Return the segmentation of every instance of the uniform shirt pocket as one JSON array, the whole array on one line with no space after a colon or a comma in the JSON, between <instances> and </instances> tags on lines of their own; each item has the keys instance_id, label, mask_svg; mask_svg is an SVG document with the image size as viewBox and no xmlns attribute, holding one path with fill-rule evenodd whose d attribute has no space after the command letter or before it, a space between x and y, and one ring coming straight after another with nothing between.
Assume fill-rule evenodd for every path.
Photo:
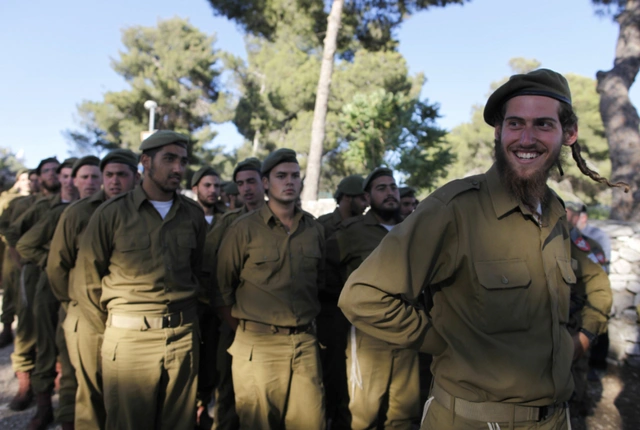
<instances>
[{"instance_id":1,"label":"uniform shirt pocket","mask_svg":"<svg viewBox=\"0 0 640 430\"><path fill-rule=\"evenodd\" d=\"M148 234L133 234L129 235L123 235L115 237L115 250L111 260L111 264L115 264L121 267L126 273L130 273L134 276L138 276L146 274L153 270L153 265L148 264L152 257L150 247L151 240Z\"/></svg>"},{"instance_id":2,"label":"uniform shirt pocket","mask_svg":"<svg viewBox=\"0 0 640 430\"><path fill-rule=\"evenodd\" d=\"M478 262L474 263L479 285L476 290L480 312L477 316L482 330L487 334L523 331L528 330L531 326L529 315L529 305L528 301L531 278L528 268L524 260L515 259L509 260Z\"/></svg>"},{"instance_id":3,"label":"uniform shirt pocket","mask_svg":"<svg viewBox=\"0 0 640 430\"><path fill-rule=\"evenodd\" d=\"M254 284L259 285L267 282L278 269L280 257L278 248L266 245L268 246L254 248L249 250L249 257L242 271L242 277Z\"/></svg>"}]
</instances>

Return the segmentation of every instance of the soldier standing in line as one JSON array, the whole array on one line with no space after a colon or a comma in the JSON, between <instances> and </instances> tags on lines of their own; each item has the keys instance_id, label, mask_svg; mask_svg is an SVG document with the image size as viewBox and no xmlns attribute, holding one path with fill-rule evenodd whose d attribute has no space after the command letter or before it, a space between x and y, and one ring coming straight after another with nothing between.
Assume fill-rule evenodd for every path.
<instances>
[{"instance_id":1,"label":"soldier standing in line","mask_svg":"<svg viewBox=\"0 0 640 430\"><path fill-rule=\"evenodd\" d=\"M205 217L210 231L223 213L227 211L227 208L219 199L221 191L221 181L217 172L212 168L208 166L204 166L195 173L191 180L192 190L196 195L197 201L205 213Z\"/></svg>"},{"instance_id":2,"label":"soldier standing in line","mask_svg":"<svg viewBox=\"0 0 640 430\"><path fill-rule=\"evenodd\" d=\"M224 189L225 194L228 196L229 202L229 210L241 209L243 207L244 203L241 197L240 197L238 188L235 182L232 181L225 184Z\"/></svg>"},{"instance_id":3,"label":"soldier standing in line","mask_svg":"<svg viewBox=\"0 0 640 430\"><path fill-rule=\"evenodd\" d=\"M403 347L410 347L432 354L434 382L424 413L422 429L523 429L558 430L570 428L566 403L574 390L570 369L573 358L588 348L590 338L581 332L572 337L567 329L571 288L577 279L571 263L571 244L564 206L546 184L550 169L558 164L562 145L569 145L581 171L598 181L607 181L588 169L580 155L577 120L571 106L571 96L567 80L556 72L544 69L513 76L490 96L484 111L484 120L495 129L496 163L487 173L451 182L430 195L410 217L390 232L372 254L348 279L338 304L355 326L368 334ZM590 301L600 309L583 308L583 327L594 335L606 327L607 292L603 290Z\"/></svg>"},{"instance_id":4,"label":"soldier standing in line","mask_svg":"<svg viewBox=\"0 0 640 430\"><path fill-rule=\"evenodd\" d=\"M225 213L213 230L208 233L205 244L205 267L214 272L208 275L212 283L216 282L214 270L217 264L216 255L223 238L229 227L235 220L244 215L263 206L265 202L265 193L261 178L261 162L255 158L248 158L239 163L235 168L233 174L233 183L237 185L240 198L245 202L243 206ZM219 430L236 430L239 426L238 417L235 410L235 402L232 375L232 361L231 356L227 351L233 342L235 333L223 318L220 328L220 337L216 354L215 366L218 375L214 411L214 429ZM218 302L221 297L217 297L213 302ZM212 291L219 291L216 287Z\"/></svg>"},{"instance_id":5,"label":"soldier standing in line","mask_svg":"<svg viewBox=\"0 0 640 430\"><path fill-rule=\"evenodd\" d=\"M415 195L415 190L410 187L402 187L399 189L400 195L400 215L403 220L412 213L414 212L418 205L418 201Z\"/></svg>"},{"instance_id":6,"label":"soldier standing in line","mask_svg":"<svg viewBox=\"0 0 640 430\"><path fill-rule=\"evenodd\" d=\"M11 215L16 202L20 199L35 193L37 189L31 189L30 175L38 176L34 172L27 169L20 169L16 175L16 181L12 189L5 192L0 196L0 235L2 235L2 265L1 280L3 292L2 307L2 314L0 320L3 324L3 329L0 335L0 348L3 348L13 343L13 333L11 327L15 317L15 307L16 295L18 292L18 280L19 272L15 263L11 258L9 252L4 252L6 249L6 241L4 234L10 223Z\"/></svg>"},{"instance_id":7,"label":"soldier standing in line","mask_svg":"<svg viewBox=\"0 0 640 430\"><path fill-rule=\"evenodd\" d=\"M188 166L187 136L169 130L159 130L144 140L140 146L144 177L141 185L104 203L93 214L82 237L76 267L78 277L83 275L90 306L83 306L82 311L91 314L91 321L106 321L101 352L102 376L106 414L106 429L139 429L144 428L193 429L196 421L195 411L200 338L197 317L197 300L206 226L203 211L194 200L177 193Z\"/></svg>"},{"instance_id":8,"label":"soldier standing in line","mask_svg":"<svg viewBox=\"0 0 640 430\"><path fill-rule=\"evenodd\" d=\"M363 187L364 178L359 175L350 175L341 180L334 195L337 206L333 212L320 216L317 220L322 224L325 230L325 238L329 238L337 229L341 222L349 218L361 215L369 205L365 197Z\"/></svg>"},{"instance_id":9,"label":"soldier standing in line","mask_svg":"<svg viewBox=\"0 0 640 430\"><path fill-rule=\"evenodd\" d=\"M99 206L107 200L115 196L132 190L139 180L139 174L137 170L138 156L128 149L115 149L107 154L100 162L103 189L70 205L61 216L52 239L46 268L52 290L66 312L62 326L69 358L77 379L77 390L74 395L75 414L74 418L75 428L82 429L104 429L106 418L103 399L101 371L99 365L99 352L104 326L103 320L91 321L92 314L83 314L82 309L87 306L86 286L83 279L77 279L75 288L76 272L76 260L81 237L92 215Z\"/></svg>"},{"instance_id":10,"label":"soldier standing in line","mask_svg":"<svg viewBox=\"0 0 640 430\"><path fill-rule=\"evenodd\" d=\"M29 196L17 201L13 213L12 220L6 231L5 237L9 246L8 251L20 271L19 282L19 292L15 299L18 321L14 344L14 351L11 356L13 369L19 381L18 392L9 405L10 409L17 411L26 409L30 404L33 398L33 393L31 385L31 373L35 366L35 348L36 342L35 323L33 311L33 302L40 271L36 264L27 263L23 265L19 253L14 249L21 236L36 224L48 211L52 206L60 202L60 183L56 171L60 165L56 158L48 158L40 161L36 171L38 175L42 194Z\"/></svg>"},{"instance_id":11,"label":"soldier standing in line","mask_svg":"<svg viewBox=\"0 0 640 430\"><path fill-rule=\"evenodd\" d=\"M349 405L352 429L365 429L381 427L410 429L413 421L419 419L419 377L417 352L412 349L401 348L371 336L353 326L350 331L346 330L338 335L350 338L346 350L346 370L349 376ZM343 221L338 230L327 242L327 268L341 274L341 287L352 272L356 270L395 225L401 222L400 214L399 193L392 171L386 168L377 168L367 178L364 183L365 196L371 207L367 214Z\"/></svg>"},{"instance_id":12,"label":"soldier standing in line","mask_svg":"<svg viewBox=\"0 0 640 430\"><path fill-rule=\"evenodd\" d=\"M94 156L88 156L78 160L74 158L65 160L57 170L61 186L60 201L52 205L48 212L20 238L16 247L23 260L37 265L40 273L33 302L33 310L35 318L36 338L36 364L31 376L32 386L36 396L37 410L29 425L29 430L44 430L54 419L51 398L57 373L61 373L61 369L57 369L57 358L59 350L56 344L56 330L58 323L59 303L51 291L45 268L50 242L61 214L71 202L78 199L78 190L75 185L77 170L82 169L80 173L89 177L83 182L77 182L84 185L82 191L88 188L96 191L99 187L99 172L97 168L98 159ZM66 426L73 423L73 393L75 389L75 377L61 379L60 392L60 404L56 414L59 422ZM67 366L66 374L69 375L69 362L64 345L60 353L62 363Z\"/></svg>"},{"instance_id":13,"label":"soldier standing in line","mask_svg":"<svg viewBox=\"0 0 640 430\"><path fill-rule=\"evenodd\" d=\"M319 311L318 290L324 283L324 238L322 226L309 214L297 208L295 204L301 189L300 168L294 151L282 148L270 154L262 165L262 180L269 197L268 203L257 210L238 218L228 230L218 252L217 277L220 311L237 334L228 352L233 356L232 369L237 411L242 429L290 428L325 429L324 399L317 338L315 334L314 319Z\"/></svg>"}]
</instances>

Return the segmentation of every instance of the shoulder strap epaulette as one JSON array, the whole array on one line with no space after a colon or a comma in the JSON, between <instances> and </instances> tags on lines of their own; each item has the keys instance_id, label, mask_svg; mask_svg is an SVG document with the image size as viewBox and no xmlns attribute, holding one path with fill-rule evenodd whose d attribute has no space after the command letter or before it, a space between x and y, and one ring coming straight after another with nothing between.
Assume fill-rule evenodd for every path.
<instances>
[{"instance_id":1,"label":"shoulder strap epaulette","mask_svg":"<svg viewBox=\"0 0 640 430\"><path fill-rule=\"evenodd\" d=\"M471 190L480 190L480 184L483 174L470 177L449 182L432 193L430 197L435 198L440 201L445 205L452 201L456 197L461 194Z\"/></svg>"},{"instance_id":2,"label":"shoulder strap epaulette","mask_svg":"<svg viewBox=\"0 0 640 430\"><path fill-rule=\"evenodd\" d=\"M352 217L351 217L344 220L339 224L338 228L348 228L353 225L359 223L364 219L364 215L360 215Z\"/></svg>"}]
</instances>

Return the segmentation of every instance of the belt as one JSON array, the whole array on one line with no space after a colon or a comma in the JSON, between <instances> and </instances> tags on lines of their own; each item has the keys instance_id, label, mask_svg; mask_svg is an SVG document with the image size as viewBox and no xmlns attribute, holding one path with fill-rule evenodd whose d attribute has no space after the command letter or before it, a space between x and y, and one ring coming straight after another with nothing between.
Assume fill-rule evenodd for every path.
<instances>
[{"instance_id":1,"label":"belt","mask_svg":"<svg viewBox=\"0 0 640 430\"><path fill-rule=\"evenodd\" d=\"M176 328L194 322L197 318L197 310L193 308L186 311L163 315L136 315L110 314L107 322L107 326L119 328L131 329L144 331L150 329Z\"/></svg>"},{"instance_id":2,"label":"belt","mask_svg":"<svg viewBox=\"0 0 640 430\"><path fill-rule=\"evenodd\" d=\"M240 320L239 324L243 331L248 331L258 333L265 333L277 335L291 335L305 333L313 331L315 325L314 321L308 324L297 326L280 326L267 324L248 320Z\"/></svg>"},{"instance_id":3,"label":"belt","mask_svg":"<svg viewBox=\"0 0 640 430\"><path fill-rule=\"evenodd\" d=\"M554 414L557 409L566 407L564 404L556 404L540 407L531 407L499 402L471 402L460 398L456 398L452 396L434 382L430 395L442 406L450 410L452 403L455 414L467 419L486 422L507 422L542 421Z\"/></svg>"}]
</instances>

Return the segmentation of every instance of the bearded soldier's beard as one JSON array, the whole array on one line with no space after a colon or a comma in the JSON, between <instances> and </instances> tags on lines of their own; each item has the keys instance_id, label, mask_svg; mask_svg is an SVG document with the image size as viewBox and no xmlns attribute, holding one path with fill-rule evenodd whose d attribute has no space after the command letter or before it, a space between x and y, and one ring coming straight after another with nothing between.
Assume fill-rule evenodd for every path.
<instances>
[{"instance_id":1,"label":"bearded soldier's beard","mask_svg":"<svg viewBox=\"0 0 640 430\"><path fill-rule=\"evenodd\" d=\"M504 185L515 198L533 211L535 211L539 203L544 207L548 198L547 187L546 183L551 169L559 163L562 164L561 149L561 145L551 154L545 165L526 178L521 177L514 169L507 159L507 154L501 143L501 135L498 136L494 143L496 160L496 165Z\"/></svg>"}]
</instances>

